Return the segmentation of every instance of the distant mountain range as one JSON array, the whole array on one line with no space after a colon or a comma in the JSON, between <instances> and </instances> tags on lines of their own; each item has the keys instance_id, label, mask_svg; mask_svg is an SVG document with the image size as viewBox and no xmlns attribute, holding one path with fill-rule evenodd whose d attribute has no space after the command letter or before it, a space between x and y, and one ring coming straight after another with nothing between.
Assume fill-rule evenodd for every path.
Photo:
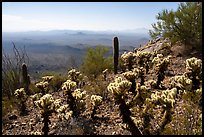
<instances>
[{"instance_id":1,"label":"distant mountain range","mask_svg":"<svg viewBox=\"0 0 204 137\"><path fill-rule=\"evenodd\" d=\"M86 51L86 47L94 47L98 45L103 45L109 47L110 51L110 54L112 54L112 40L115 35L119 38L120 54L121 54L125 51L129 51L146 43L151 39L148 34L148 30L143 28L144 29L139 29L120 31L97 31L75 30L63 30L41 31L15 32L2 32L2 42L3 50L7 53L13 53L13 47L12 42L14 42L17 48L25 46L26 51L29 56L32 65L36 67L32 70L38 69L39 71L39 66L46 66L50 65L49 69L50 68L57 68L56 60L61 60L61 62L64 62L65 66L69 68L69 58L72 57L72 61L74 58L78 67L81 63ZM59 67L64 64L61 63Z\"/></svg>"}]
</instances>

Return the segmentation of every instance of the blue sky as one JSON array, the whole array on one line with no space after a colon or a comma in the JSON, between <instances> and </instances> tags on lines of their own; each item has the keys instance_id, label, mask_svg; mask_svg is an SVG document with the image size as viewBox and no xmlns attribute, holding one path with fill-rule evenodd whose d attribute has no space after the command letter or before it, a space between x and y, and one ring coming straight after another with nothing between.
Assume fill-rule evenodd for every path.
<instances>
[{"instance_id":1,"label":"blue sky","mask_svg":"<svg viewBox=\"0 0 204 137\"><path fill-rule=\"evenodd\" d=\"M69 29L78 30L94 30L98 31L113 30L113 31L128 30L140 28L144 28L151 29L151 24L156 22L155 16L164 9L172 10L170 9L176 10L178 6L179 2L2 2L2 31L5 32L20 31L41 30L43 31L60 29L59 30Z\"/></svg>"}]
</instances>

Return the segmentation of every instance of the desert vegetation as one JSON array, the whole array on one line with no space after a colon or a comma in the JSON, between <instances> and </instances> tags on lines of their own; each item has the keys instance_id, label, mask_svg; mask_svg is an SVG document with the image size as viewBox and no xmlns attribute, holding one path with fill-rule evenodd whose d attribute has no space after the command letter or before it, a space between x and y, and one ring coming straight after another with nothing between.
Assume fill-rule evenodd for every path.
<instances>
[{"instance_id":1,"label":"desert vegetation","mask_svg":"<svg viewBox=\"0 0 204 137\"><path fill-rule=\"evenodd\" d=\"M2 96L3 94L2 107L3 114L2 117L2 134L7 135L70 135L74 134L79 135L175 135L202 135L202 59L198 56L181 53L181 56L176 56L175 51L178 43L174 43L170 34L174 34L174 28L166 29L168 24L174 22L170 19L175 16L182 20L180 13L186 14L193 11L196 14L202 4L196 3L191 4L185 3L181 3L177 12L169 11L164 11L159 15L158 19L162 19L164 24L158 22L159 28L153 25L155 32L151 32L152 37L161 34L165 34L160 38L149 42L146 46L130 51L119 54L119 37L113 37L112 42L113 45L112 56L108 57L105 55L108 51L106 47L102 46L98 46L94 49L88 48L82 64L79 68L67 68L66 74L60 74L48 72L44 74L36 81L32 81L32 75L29 75L29 66L25 59L25 53L20 54L14 44L14 51L17 53L15 58L18 64L13 65L9 57L4 56L2 67L3 76L2 79ZM183 33L192 35L182 30L178 29L176 35ZM194 38L199 40L200 33ZM176 41L187 43L181 39ZM199 22L201 18L196 18ZM170 14L169 19L166 17ZM194 21L194 25L198 22ZM184 38L182 36L177 38Z\"/></svg>"}]
</instances>

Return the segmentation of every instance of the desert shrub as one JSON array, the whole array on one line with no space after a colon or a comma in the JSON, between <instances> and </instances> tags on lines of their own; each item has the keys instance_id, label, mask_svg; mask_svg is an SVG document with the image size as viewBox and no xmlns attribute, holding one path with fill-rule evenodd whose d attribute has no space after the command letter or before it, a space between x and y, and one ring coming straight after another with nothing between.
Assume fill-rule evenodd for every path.
<instances>
[{"instance_id":1,"label":"desert shrub","mask_svg":"<svg viewBox=\"0 0 204 137\"><path fill-rule=\"evenodd\" d=\"M10 98L13 96L14 96L14 91L18 88L22 87L22 83L21 79L22 73L21 65L24 63L30 62L26 52L25 48L23 49L19 48L18 50L13 42L13 53L10 55L4 52L4 50L3 49L2 56L2 95L7 97Z\"/></svg>"},{"instance_id":2,"label":"desert shrub","mask_svg":"<svg viewBox=\"0 0 204 137\"><path fill-rule=\"evenodd\" d=\"M80 68L80 71L86 75L86 76L90 77L95 78L100 74L101 74L103 70L107 69L111 69L112 71L113 66L113 62L111 57L105 57L106 53L110 50L104 46L98 46L94 48L88 48L82 64Z\"/></svg>"},{"instance_id":3,"label":"desert shrub","mask_svg":"<svg viewBox=\"0 0 204 137\"><path fill-rule=\"evenodd\" d=\"M152 24L153 30L149 30L150 35L152 38L159 37L169 38L170 39L172 43L174 43L178 41L182 42L186 47L191 47L191 49L196 48L194 49L201 50L202 46L202 3L200 2L181 2L178 6L177 10L175 11L171 10L169 11L165 9L156 16L157 22L157 23Z\"/></svg>"}]
</instances>

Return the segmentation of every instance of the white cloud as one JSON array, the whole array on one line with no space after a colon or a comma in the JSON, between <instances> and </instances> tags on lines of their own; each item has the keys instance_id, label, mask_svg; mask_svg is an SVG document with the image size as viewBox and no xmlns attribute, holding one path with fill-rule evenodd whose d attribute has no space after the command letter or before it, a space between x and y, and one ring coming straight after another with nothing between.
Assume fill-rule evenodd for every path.
<instances>
[{"instance_id":1,"label":"white cloud","mask_svg":"<svg viewBox=\"0 0 204 137\"><path fill-rule=\"evenodd\" d=\"M2 17L2 31L5 32L11 32L20 31L37 30L47 30L56 29L60 29L61 25L57 23L53 22L39 20L35 19L36 20L32 19L32 20L24 18L20 16L8 15L3 14Z\"/></svg>"}]
</instances>

